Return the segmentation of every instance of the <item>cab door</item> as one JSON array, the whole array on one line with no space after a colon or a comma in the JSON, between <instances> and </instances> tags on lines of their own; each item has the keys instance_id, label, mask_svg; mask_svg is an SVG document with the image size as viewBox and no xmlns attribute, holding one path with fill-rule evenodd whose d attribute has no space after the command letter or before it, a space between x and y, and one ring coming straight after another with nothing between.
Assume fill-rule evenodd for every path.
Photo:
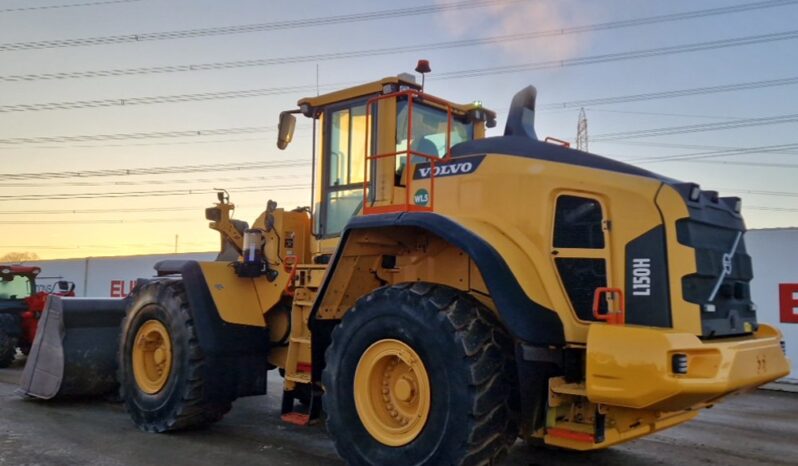
<instances>
[{"instance_id":1,"label":"cab door","mask_svg":"<svg viewBox=\"0 0 798 466\"><path fill-rule=\"evenodd\" d=\"M590 322L596 320L593 314L593 302L596 289L611 287L609 222L606 215L607 209L600 197L584 193L561 192L556 197L552 236L552 257L563 291L567 297L575 317L580 321ZM602 299L600 303L599 313L607 313L607 301Z\"/></svg>"},{"instance_id":2,"label":"cab door","mask_svg":"<svg viewBox=\"0 0 798 466\"><path fill-rule=\"evenodd\" d=\"M321 205L316 217L317 221L316 232L320 238L338 237L351 217L360 213L363 206L363 195L365 171L365 145L368 126L366 115L366 100L351 101L326 108L324 115L321 188Z\"/></svg>"}]
</instances>

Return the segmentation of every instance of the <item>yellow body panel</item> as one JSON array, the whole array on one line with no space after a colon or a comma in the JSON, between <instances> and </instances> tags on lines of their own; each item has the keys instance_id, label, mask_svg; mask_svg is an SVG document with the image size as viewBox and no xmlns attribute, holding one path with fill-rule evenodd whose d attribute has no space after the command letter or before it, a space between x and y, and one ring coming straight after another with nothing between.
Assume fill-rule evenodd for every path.
<instances>
[{"instance_id":1,"label":"yellow body panel","mask_svg":"<svg viewBox=\"0 0 798 466\"><path fill-rule=\"evenodd\" d=\"M488 155L474 173L468 176L453 176L435 179L435 211L452 219L485 240L503 257L521 286L532 300L555 311L561 316L567 342L585 343L590 322L578 320L553 264L555 249L552 245L555 200L561 194L574 194L599 199L611 225L606 251L610 286L624 283L624 245L663 222L653 202L662 183L655 179L515 156ZM530 203L523 200L539 200Z\"/></svg>"},{"instance_id":2,"label":"yellow body panel","mask_svg":"<svg viewBox=\"0 0 798 466\"><path fill-rule=\"evenodd\" d=\"M677 242L676 221L689 215L684 200L672 187L664 185L656 199L657 204L663 212L666 230L670 287L670 301L674 329L685 332L700 335L702 330L699 305L684 301L682 295L682 277L692 274L696 272L696 253L694 249Z\"/></svg>"},{"instance_id":3,"label":"yellow body panel","mask_svg":"<svg viewBox=\"0 0 798 466\"><path fill-rule=\"evenodd\" d=\"M201 262L200 265L215 305L218 310L220 318L226 322L237 324L261 327L265 327L264 313L270 309L281 299L288 280L288 273L280 273L273 282L269 282L265 277L251 278L242 278L237 276L234 269L226 262Z\"/></svg>"},{"instance_id":4,"label":"yellow body panel","mask_svg":"<svg viewBox=\"0 0 798 466\"><path fill-rule=\"evenodd\" d=\"M753 337L702 341L694 335L673 330L597 324L590 327L587 345L587 366L586 375L587 397L592 402L638 409L656 409L666 411L684 410L742 389L754 387L789 374L790 366L780 347L781 333L774 328L763 324ZM671 367L671 356L677 353L687 355L689 369L686 375L673 374Z\"/></svg>"}]
</instances>

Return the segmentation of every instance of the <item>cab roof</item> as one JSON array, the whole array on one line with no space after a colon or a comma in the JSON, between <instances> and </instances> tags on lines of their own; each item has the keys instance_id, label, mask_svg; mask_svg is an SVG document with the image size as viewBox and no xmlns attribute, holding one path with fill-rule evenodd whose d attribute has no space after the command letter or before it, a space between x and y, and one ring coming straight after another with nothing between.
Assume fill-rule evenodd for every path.
<instances>
[{"instance_id":1,"label":"cab roof","mask_svg":"<svg viewBox=\"0 0 798 466\"><path fill-rule=\"evenodd\" d=\"M7 275L13 275L34 276L39 274L41 270L40 267L32 266L12 265L8 265L0 264L0 274Z\"/></svg>"},{"instance_id":2,"label":"cab roof","mask_svg":"<svg viewBox=\"0 0 798 466\"><path fill-rule=\"evenodd\" d=\"M306 105L312 108L323 107L334 103L346 101L360 97L382 93L385 85L407 86L409 89L421 90L421 86L413 80L406 79L402 76L392 76L376 81L328 93L313 97L308 97L300 99L297 104L301 107ZM451 105L453 109L456 113L464 114L469 111L481 107L479 103L461 104L454 103L447 100ZM495 112L483 108L489 114L495 118ZM442 97L434 96L440 99Z\"/></svg>"}]
</instances>

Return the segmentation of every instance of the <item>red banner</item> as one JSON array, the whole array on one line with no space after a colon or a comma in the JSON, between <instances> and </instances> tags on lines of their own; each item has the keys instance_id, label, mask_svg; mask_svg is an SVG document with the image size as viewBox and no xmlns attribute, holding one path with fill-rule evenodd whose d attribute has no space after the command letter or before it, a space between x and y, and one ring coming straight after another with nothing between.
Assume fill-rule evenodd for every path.
<instances>
[{"instance_id":1,"label":"red banner","mask_svg":"<svg viewBox=\"0 0 798 466\"><path fill-rule=\"evenodd\" d=\"M124 280L110 280L110 296L122 298L126 297L129 293L135 286L137 280L130 280L128 283Z\"/></svg>"},{"instance_id":2,"label":"red banner","mask_svg":"<svg viewBox=\"0 0 798 466\"><path fill-rule=\"evenodd\" d=\"M780 319L781 323L798 323L798 284L779 284Z\"/></svg>"}]
</instances>

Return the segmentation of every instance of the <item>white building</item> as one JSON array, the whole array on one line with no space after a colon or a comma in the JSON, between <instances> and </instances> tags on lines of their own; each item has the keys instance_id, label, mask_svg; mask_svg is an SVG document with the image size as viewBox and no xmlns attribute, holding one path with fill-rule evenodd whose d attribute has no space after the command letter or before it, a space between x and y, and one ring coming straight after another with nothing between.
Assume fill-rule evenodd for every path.
<instances>
[{"instance_id":1,"label":"white building","mask_svg":"<svg viewBox=\"0 0 798 466\"><path fill-rule=\"evenodd\" d=\"M783 332L788 356L792 358L792 373L787 379L798 384L798 228L749 230L745 238L747 249L753 260L754 278L751 289L753 300L758 306L758 321L775 325ZM67 280L75 283L77 296L108 297L124 297L129 293L137 278L154 276L153 264L164 259L215 260L216 252L162 255L144 255L136 256L34 261L27 264L40 266L42 271L36 286L51 290L57 280Z\"/></svg>"}]
</instances>

